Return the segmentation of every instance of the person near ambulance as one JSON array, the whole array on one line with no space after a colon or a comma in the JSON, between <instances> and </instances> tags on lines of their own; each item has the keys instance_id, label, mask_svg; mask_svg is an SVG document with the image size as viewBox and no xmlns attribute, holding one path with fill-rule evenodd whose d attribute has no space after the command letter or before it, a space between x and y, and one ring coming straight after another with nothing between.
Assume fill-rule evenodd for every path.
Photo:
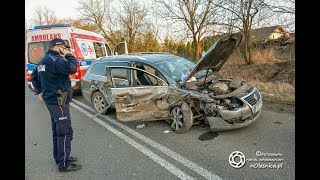
<instances>
[{"instance_id":1,"label":"person near ambulance","mask_svg":"<svg viewBox=\"0 0 320 180\"><path fill-rule=\"evenodd\" d=\"M72 89L69 74L74 74L77 70L77 63L75 58L67 48L71 48L60 38L55 38L49 42L49 49L44 56L39 62L37 66L34 70L31 77L31 81L35 89L35 94L39 96L40 100L44 101L47 108L50 114L51 118L53 138L53 156L60 172L73 171L81 169L81 165L74 163L78 158L70 156L71 148L71 142L73 138L73 130L71 125L71 121L69 104L72 99Z\"/></svg>"}]
</instances>

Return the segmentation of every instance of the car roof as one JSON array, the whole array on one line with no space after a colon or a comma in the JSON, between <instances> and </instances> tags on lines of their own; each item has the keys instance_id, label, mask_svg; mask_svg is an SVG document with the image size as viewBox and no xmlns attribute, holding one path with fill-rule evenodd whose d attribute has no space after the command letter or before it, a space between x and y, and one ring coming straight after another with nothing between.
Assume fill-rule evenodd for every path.
<instances>
[{"instance_id":1,"label":"car roof","mask_svg":"<svg viewBox=\"0 0 320 180\"><path fill-rule=\"evenodd\" d=\"M179 57L172 54L166 53L168 54L147 54L131 55L127 55L109 56L102 57L93 62L115 61L128 61L145 62L155 63L157 62L169 60L178 58Z\"/></svg>"}]
</instances>

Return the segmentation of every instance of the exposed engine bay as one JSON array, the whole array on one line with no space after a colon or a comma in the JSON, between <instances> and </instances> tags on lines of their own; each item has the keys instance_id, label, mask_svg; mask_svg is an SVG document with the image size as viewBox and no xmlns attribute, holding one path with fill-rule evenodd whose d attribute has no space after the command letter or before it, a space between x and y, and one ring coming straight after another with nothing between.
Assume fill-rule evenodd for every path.
<instances>
[{"instance_id":1,"label":"exposed engine bay","mask_svg":"<svg viewBox=\"0 0 320 180\"><path fill-rule=\"evenodd\" d=\"M186 88L201 93L202 98L206 97L208 100L196 98L192 104L194 104L193 109L194 119L194 123L198 123L199 121L204 120L208 123L207 121L208 117L212 118L213 117L221 118L227 123L232 124L238 122L242 122L242 120L248 117L251 113L250 109L240 98L247 95L254 90L254 87L240 79L220 79L213 75L206 78L201 78L196 81L191 81L186 84ZM248 116L242 116L246 114L248 114Z\"/></svg>"}]
</instances>

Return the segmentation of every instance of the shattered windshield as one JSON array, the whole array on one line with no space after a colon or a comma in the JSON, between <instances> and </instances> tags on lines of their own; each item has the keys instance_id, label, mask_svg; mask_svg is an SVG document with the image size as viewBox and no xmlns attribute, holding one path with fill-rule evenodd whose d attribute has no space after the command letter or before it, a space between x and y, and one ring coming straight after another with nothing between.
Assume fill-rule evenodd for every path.
<instances>
[{"instance_id":1,"label":"shattered windshield","mask_svg":"<svg viewBox=\"0 0 320 180\"><path fill-rule=\"evenodd\" d=\"M190 69L192 70L196 65L196 64L190 61L183 58L176 58L178 59L174 59L163 61L162 61L155 63L162 69L171 77L177 82L180 82L182 79Z\"/></svg>"},{"instance_id":2,"label":"shattered windshield","mask_svg":"<svg viewBox=\"0 0 320 180\"><path fill-rule=\"evenodd\" d=\"M196 64L186 59L182 58L176 58L178 59L174 59L163 61L157 62L156 64L162 69L171 77L177 82L181 82L182 80L188 76L188 74L186 73L190 72L195 68ZM207 70L202 70L198 72L194 75L197 78L204 76L207 72ZM212 71L210 68L208 75L212 73Z\"/></svg>"}]
</instances>

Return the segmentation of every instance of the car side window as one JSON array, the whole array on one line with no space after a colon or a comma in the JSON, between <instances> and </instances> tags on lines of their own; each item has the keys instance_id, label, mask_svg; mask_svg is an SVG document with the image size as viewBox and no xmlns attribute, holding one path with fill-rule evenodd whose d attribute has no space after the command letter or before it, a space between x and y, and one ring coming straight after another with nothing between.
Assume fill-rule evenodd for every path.
<instances>
[{"instance_id":1,"label":"car side window","mask_svg":"<svg viewBox=\"0 0 320 180\"><path fill-rule=\"evenodd\" d=\"M125 87L130 85L129 76L130 71L129 69L121 68L110 68L111 71L111 75L114 88L115 87ZM126 66L126 67L130 64L127 62L110 62L109 61L108 66Z\"/></svg>"},{"instance_id":2,"label":"car side window","mask_svg":"<svg viewBox=\"0 0 320 180\"><path fill-rule=\"evenodd\" d=\"M133 84L139 86L139 85L148 86L158 86L163 85L163 82L154 77L149 74L142 71L136 70L134 70L133 73ZM159 71L152 67L146 64L142 63L135 63L134 67L141 69L150 73L160 78L165 81L164 77L159 72Z\"/></svg>"},{"instance_id":3,"label":"car side window","mask_svg":"<svg viewBox=\"0 0 320 180\"><path fill-rule=\"evenodd\" d=\"M106 68L107 64L106 62L104 63L95 63L92 67L90 71L90 74L104 76L106 76Z\"/></svg>"}]
</instances>

